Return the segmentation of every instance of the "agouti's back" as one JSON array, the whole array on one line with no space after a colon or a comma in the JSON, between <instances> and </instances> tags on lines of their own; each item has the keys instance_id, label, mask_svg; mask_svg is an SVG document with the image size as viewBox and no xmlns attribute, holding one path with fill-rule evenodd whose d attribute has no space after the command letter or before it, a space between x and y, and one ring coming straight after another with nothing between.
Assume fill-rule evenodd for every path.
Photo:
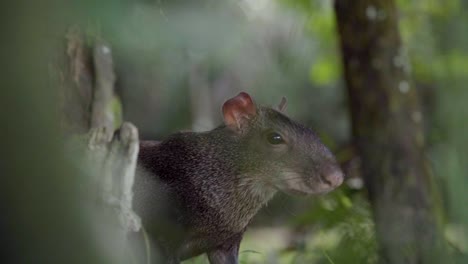
<instances>
[{"instance_id":1,"label":"agouti's back","mask_svg":"<svg viewBox=\"0 0 468 264\"><path fill-rule=\"evenodd\" d=\"M279 190L289 193L302 195L328 192L342 183L343 175L333 155L320 141L313 131L291 120L279 111L269 108L256 106L248 94L242 93L228 101L223 105L224 124L211 131L200 133L176 133L159 143L143 141L140 146L139 163L139 170L134 189L135 207L148 233L172 263L207 252L211 263L237 263L238 247L247 224L261 207Z\"/></svg>"}]
</instances>

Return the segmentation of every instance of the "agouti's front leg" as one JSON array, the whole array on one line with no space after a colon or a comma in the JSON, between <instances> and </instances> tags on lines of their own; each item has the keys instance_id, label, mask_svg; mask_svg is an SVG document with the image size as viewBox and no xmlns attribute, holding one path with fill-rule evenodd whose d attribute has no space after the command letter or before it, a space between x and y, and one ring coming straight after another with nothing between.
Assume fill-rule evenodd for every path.
<instances>
[{"instance_id":1,"label":"agouti's front leg","mask_svg":"<svg viewBox=\"0 0 468 264\"><path fill-rule=\"evenodd\" d=\"M219 250L215 250L208 253L208 257L210 264L238 264L238 250L233 250L227 251L220 249Z\"/></svg>"},{"instance_id":2,"label":"agouti's front leg","mask_svg":"<svg viewBox=\"0 0 468 264\"><path fill-rule=\"evenodd\" d=\"M229 240L212 251L207 253L210 264L238 264L238 256L240 243L242 238L242 234L238 234Z\"/></svg>"}]
</instances>

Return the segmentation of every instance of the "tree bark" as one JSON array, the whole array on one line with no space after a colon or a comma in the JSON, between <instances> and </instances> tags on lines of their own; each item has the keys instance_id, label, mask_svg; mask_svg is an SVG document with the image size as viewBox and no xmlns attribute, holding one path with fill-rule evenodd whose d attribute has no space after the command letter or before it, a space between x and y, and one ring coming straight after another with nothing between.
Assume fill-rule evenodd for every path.
<instances>
[{"instance_id":1,"label":"tree bark","mask_svg":"<svg viewBox=\"0 0 468 264\"><path fill-rule=\"evenodd\" d=\"M363 175L373 210L377 237L380 248L380 263L443 263L436 259L441 256L440 251L442 243L439 239L438 226L435 211L434 195L429 171L423 154L424 140L422 125L422 113L419 107L417 91L412 87L410 76L410 66L399 34L397 12L394 0L335 0L335 7L337 24L341 45L344 72L350 104L354 142L361 158Z\"/></svg>"}]
</instances>

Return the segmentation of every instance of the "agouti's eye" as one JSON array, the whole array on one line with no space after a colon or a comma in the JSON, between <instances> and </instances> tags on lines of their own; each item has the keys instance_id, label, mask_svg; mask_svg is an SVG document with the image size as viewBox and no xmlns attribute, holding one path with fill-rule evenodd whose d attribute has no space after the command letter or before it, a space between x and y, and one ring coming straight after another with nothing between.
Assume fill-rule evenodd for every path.
<instances>
[{"instance_id":1,"label":"agouti's eye","mask_svg":"<svg viewBox=\"0 0 468 264\"><path fill-rule=\"evenodd\" d=\"M281 135L275 132L272 132L267 134L266 138L269 143L273 145L281 144L285 143Z\"/></svg>"}]
</instances>

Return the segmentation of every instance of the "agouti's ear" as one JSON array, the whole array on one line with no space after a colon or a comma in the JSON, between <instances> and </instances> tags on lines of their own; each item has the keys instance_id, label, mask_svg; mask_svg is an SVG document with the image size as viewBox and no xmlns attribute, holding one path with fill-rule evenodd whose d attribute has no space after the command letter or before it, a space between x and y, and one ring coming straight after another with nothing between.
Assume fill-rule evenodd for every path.
<instances>
[{"instance_id":1,"label":"agouti's ear","mask_svg":"<svg viewBox=\"0 0 468 264\"><path fill-rule=\"evenodd\" d=\"M287 99L284 97L282 97L280 104L278 106L278 110L281 112L285 112L287 105Z\"/></svg>"},{"instance_id":2,"label":"agouti's ear","mask_svg":"<svg viewBox=\"0 0 468 264\"><path fill-rule=\"evenodd\" d=\"M227 127L240 131L241 131L244 126L247 125L249 119L250 119L256 115L256 107L253 101L250 96L246 92L241 92L237 96L232 98L225 102L222 109L224 118L224 122Z\"/></svg>"}]
</instances>

